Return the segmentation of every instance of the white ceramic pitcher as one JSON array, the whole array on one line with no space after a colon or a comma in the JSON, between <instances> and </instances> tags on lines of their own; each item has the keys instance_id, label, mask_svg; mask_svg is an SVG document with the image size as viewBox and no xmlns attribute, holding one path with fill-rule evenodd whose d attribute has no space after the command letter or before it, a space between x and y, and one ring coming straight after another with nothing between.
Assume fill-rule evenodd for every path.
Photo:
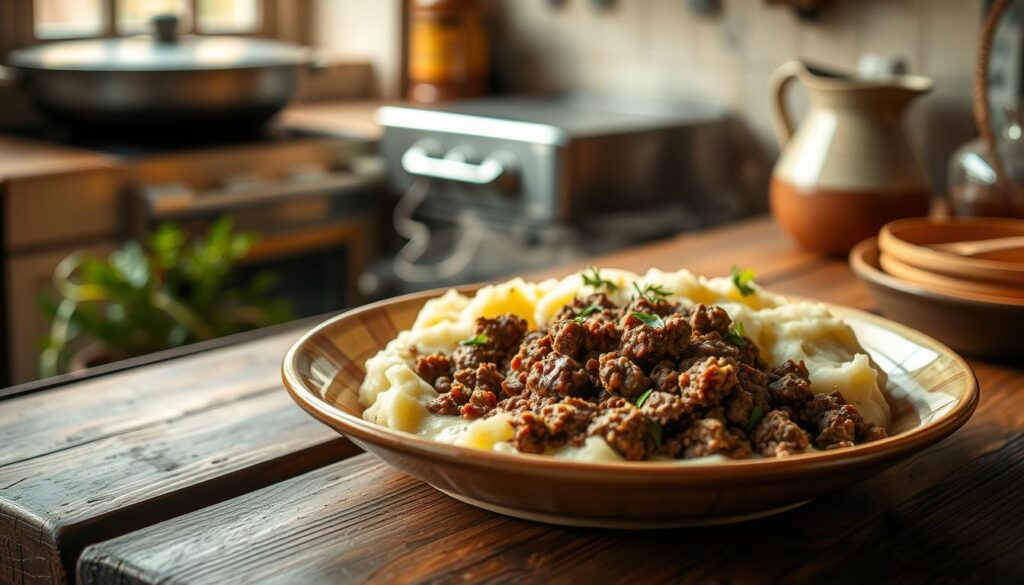
<instances>
[{"instance_id":1,"label":"white ceramic pitcher","mask_svg":"<svg viewBox=\"0 0 1024 585\"><path fill-rule=\"evenodd\" d=\"M927 215L930 196L928 180L908 141L902 125L904 110L914 98L930 91L933 82L926 77L906 75L874 79L856 78L794 61L781 65L773 75L773 122L782 152L773 172L770 197L773 214L782 227L806 248L831 253L845 253L859 241L877 233L881 226L896 218ZM797 79L808 89L811 109L795 131L785 101L787 86Z\"/></svg>"}]
</instances>

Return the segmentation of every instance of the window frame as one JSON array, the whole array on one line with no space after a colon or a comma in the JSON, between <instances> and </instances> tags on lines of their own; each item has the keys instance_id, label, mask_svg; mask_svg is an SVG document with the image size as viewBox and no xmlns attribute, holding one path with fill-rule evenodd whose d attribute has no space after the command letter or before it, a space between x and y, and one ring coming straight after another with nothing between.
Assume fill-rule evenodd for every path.
<instances>
[{"instance_id":1,"label":"window frame","mask_svg":"<svg viewBox=\"0 0 1024 585\"><path fill-rule=\"evenodd\" d=\"M118 33L116 17L117 0L101 0L104 8L103 31L100 35L72 36L51 39L39 38L35 31L35 2L31 0L22 0L15 2L0 1L0 62L4 59L9 51L25 46L41 43L94 38L115 38L127 36ZM203 31L194 18L189 34L228 36L249 36L271 38L304 44L309 44L311 24L311 0L257 0L261 14L259 29L249 31ZM194 16L199 0L187 0L191 11Z\"/></svg>"}]
</instances>

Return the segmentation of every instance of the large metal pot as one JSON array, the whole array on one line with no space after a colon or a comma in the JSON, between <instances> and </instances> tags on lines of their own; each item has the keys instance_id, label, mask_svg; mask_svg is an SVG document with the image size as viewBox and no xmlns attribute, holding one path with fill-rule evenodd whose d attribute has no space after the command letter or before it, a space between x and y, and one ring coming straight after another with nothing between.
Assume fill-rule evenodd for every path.
<instances>
[{"instance_id":1,"label":"large metal pot","mask_svg":"<svg viewBox=\"0 0 1024 585\"><path fill-rule=\"evenodd\" d=\"M27 90L37 107L45 114L75 130L139 134L156 129L162 133L220 132L255 128L286 105L296 93L304 70L314 62L310 49L287 43L241 37L193 36L177 37L174 18L158 22L155 36L56 42L15 50L7 61L20 85Z\"/></svg>"}]
</instances>

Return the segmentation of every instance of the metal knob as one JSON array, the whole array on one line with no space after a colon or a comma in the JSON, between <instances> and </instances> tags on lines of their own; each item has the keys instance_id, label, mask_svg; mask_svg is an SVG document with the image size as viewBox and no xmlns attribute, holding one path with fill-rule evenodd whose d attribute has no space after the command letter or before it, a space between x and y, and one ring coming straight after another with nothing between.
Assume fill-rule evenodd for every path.
<instances>
[{"instance_id":1,"label":"metal knob","mask_svg":"<svg viewBox=\"0 0 1024 585\"><path fill-rule=\"evenodd\" d=\"M160 43L173 44L178 42L179 38L179 26L180 22L178 16L173 13L164 13L153 16L151 20L151 24L153 28L153 35L155 40Z\"/></svg>"}]
</instances>

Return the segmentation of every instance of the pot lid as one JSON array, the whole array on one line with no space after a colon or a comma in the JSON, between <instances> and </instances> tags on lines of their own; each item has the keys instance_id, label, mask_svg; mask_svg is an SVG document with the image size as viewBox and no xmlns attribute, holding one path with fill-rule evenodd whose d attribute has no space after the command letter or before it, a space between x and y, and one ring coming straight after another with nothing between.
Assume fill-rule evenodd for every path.
<instances>
[{"instance_id":1,"label":"pot lid","mask_svg":"<svg viewBox=\"0 0 1024 585\"><path fill-rule=\"evenodd\" d=\"M310 49L298 45L261 39L221 36L184 36L171 42L162 41L149 36L53 42L17 50L9 55L9 64L19 68L50 70L107 72L124 71L183 71L220 70L304 65L313 61Z\"/></svg>"}]
</instances>

